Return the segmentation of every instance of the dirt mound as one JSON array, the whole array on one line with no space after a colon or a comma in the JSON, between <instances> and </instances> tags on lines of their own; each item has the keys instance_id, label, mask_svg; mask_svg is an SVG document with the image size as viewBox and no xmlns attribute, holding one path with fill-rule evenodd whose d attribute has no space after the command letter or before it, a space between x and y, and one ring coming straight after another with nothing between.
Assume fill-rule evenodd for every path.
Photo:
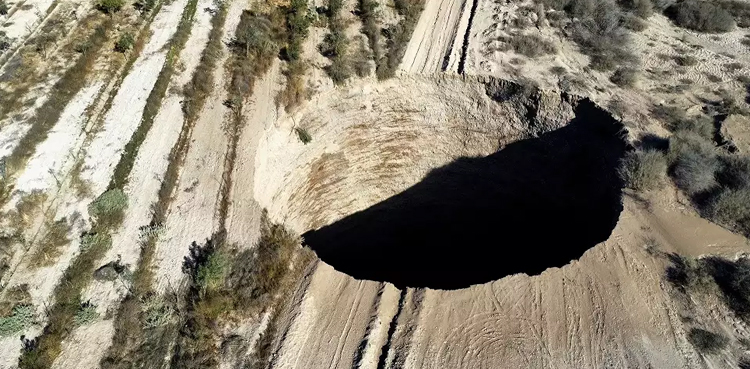
<instances>
[{"instance_id":1,"label":"dirt mound","mask_svg":"<svg viewBox=\"0 0 750 369\"><path fill-rule=\"evenodd\" d=\"M370 93L350 94L346 99L337 92L292 119L312 134L313 140L280 166L281 157L276 157L276 167L288 176L258 174L257 178L279 178L281 183L264 182L265 189L275 188L274 204L285 203L288 213L298 216L296 225L323 261L356 278L390 282L396 285L452 289L495 280L514 273L538 274L549 267L564 265L610 235L621 210L621 184L616 172L617 163L627 147L620 136L622 126L588 100L525 88L499 80L440 78L407 80L373 87ZM286 171L282 169L302 160L307 170ZM290 173L307 176L292 179Z\"/></svg>"}]
</instances>

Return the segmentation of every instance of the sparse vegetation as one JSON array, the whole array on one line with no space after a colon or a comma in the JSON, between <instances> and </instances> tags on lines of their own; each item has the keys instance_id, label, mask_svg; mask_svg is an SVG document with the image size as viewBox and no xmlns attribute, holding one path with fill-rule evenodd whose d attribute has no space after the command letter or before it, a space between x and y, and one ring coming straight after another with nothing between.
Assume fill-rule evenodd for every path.
<instances>
[{"instance_id":1,"label":"sparse vegetation","mask_svg":"<svg viewBox=\"0 0 750 369\"><path fill-rule=\"evenodd\" d=\"M728 343L728 337L699 328L692 328L688 334L688 340L699 352L709 354L714 353L726 347Z\"/></svg>"},{"instance_id":2,"label":"sparse vegetation","mask_svg":"<svg viewBox=\"0 0 750 369\"><path fill-rule=\"evenodd\" d=\"M66 218L62 218L48 225L44 235L39 242L30 260L30 265L35 268L40 267L46 267L54 264L62 253L62 247L70 243L67 237L70 230L70 226Z\"/></svg>"},{"instance_id":3,"label":"sparse vegetation","mask_svg":"<svg viewBox=\"0 0 750 369\"><path fill-rule=\"evenodd\" d=\"M518 53L531 58L534 58L546 55L557 53L557 49L553 43L533 34L522 34L512 37L509 41L510 46Z\"/></svg>"},{"instance_id":4,"label":"sparse vegetation","mask_svg":"<svg viewBox=\"0 0 750 369\"><path fill-rule=\"evenodd\" d=\"M307 144L311 142L312 138L310 134L304 128L300 128L298 127L294 129L299 139L303 144Z\"/></svg>"},{"instance_id":5,"label":"sparse vegetation","mask_svg":"<svg viewBox=\"0 0 750 369\"><path fill-rule=\"evenodd\" d=\"M721 7L711 2L696 0L682 0L667 8L665 14L673 20L678 26L696 31L714 33L727 32L733 29L735 24L734 20L731 14Z\"/></svg>"},{"instance_id":6,"label":"sparse vegetation","mask_svg":"<svg viewBox=\"0 0 750 369\"><path fill-rule=\"evenodd\" d=\"M361 31L366 36L369 48L371 52L371 59L375 62L376 70L379 69L387 68L387 59L383 58L383 52L381 48L381 40L382 30L379 25L378 14L378 2L373 0L358 0L357 7L357 13L362 23ZM355 70L359 69L355 65Z\"/></svg>"},{"instance_id":7,"label":"sparse vegetation","mask_svg":"<svg viewBox=\"0 0 750 369\"><path fill-rule=\"evenodd\" d=\"M273 309L276 301L283 297L283 293L278 293L294 280L290 276L290 265L294 259L296 271L306 264L299 245L300 239L280 225L271 223L264 212L262 222L261 237L255 248L242 250L231 249L213 239L209 240L203 245L193 244L190 256L184 261L183 270L190 277L191 285L187 303L187 317L179 338L172 362L172 367L189 368L201 368L218 364L218 355L217 344L220 339L217 322L232 316L245 316L250 313L257 313L264 309ZM230 265L215 262L217 255L224 260L233 260ZM211 279L206 279L205 275L211 275Z\"/></svg>"},{"instance_id":8,"label":"sparse vegetation","mask_svg":"<svg viewBox=\"0 0 750 369\"><path fill-rule=\"evenodd\" d=\"M33 307L32 305L17 305L13 307L10 315L4 317L0 317L0 337L7 337L21 332L25 329L33 325L35 321L35 315Z\"/></svg>"},{"instance_id":9,"label":"sparse vegetation","mask_svg":"<svg viewBox=\"0 0 750 369\"><path fill-rule=\"evenodd\" d=\"M96 8L106 14L112 14L118 12L125 4L125 0L96 0Z\"/></svg>"},{"instance_id":10,"label":"sparse vegetation","mask_svg":"<svg viewBox=\"0 0 750 369\"><path fill-rule=\"evenodd\" d=\"M329 29L329 33L325 35L323 41L319 46L320 53L330 59L331 63L325 70L336 84L342 84L351 77L352 72L348 54L349 40L345 33L345 24L339 13L342 6L342 0L329 0L327 12Z\"/></svg>"},{"instance_id":11,"label":"sparse vegetation","mask_svg":"<svg viewBox=\"0 0 750 369\"><path fill-rule=\"evenodd\" d=\"M308 35L310 26L312 22L311 14L308 14L308 5L307 0L293 0L286 11L286 23L287 43L282 52L287 60L288 64L284 72L287 81L284 89L280 94L279 98L282 102L286 110L288 111L299 105L304 99L306 95L304 83L304 76L307 70L307 66L305 62L301 57L302 51L302 44Z\"/></svg>"},{"instance_id":12,"label":"sparse vegetation","mask_svg":"<svg viewBox=\"0 0 750 369\"><path fill-rule=\"evenodd\" d=\"M690 55L679 55L675 57L675 61L678 65L683 66L693 66L697 64L698 62L697 58L694 57Z\"/></svg>"},{"instance_id":13,"label":"sparse vegetation","mask_svg":"<svg viewBox=\"0 0 750 369\"><path fill-rule=\"evenodd\" d=\"M424 7L424 0L395 0L394 3L396 11L401 18L398 23L386 29L383 33L387 39L386 45L387 47L386 62L379 66L376 72L379 79L385 79L394 76L397 68L403 57L414 30Z\"/></svg>"},{"instance_id":14,"label":"sparse vegetation","mask_svg":"<svg viewBox=\"0 0 750 369\"><path fill-rule=\"evenodd\" d=\"M99 314L96 310L96 306L89 302L83 302L80 306L74 317L74 325L79 326L87 325L92 323L99 318Z\"/></svg>"},{"instance_id":15,"label":"sparse vegetation","mask_svg":"<svg viewBox=\"0 0 750 369\"><path fill-rule=\"evenodd\" d=\"M114 188L105 192L90 204L88 208L89 214L95 221L98 226L103 227L107 229L121 222L124 216L124 211L127 207L128 202L127 197L123 190L118 188Z\"/></svg>"},{"instance_id":16,"label":"sparse vegetation","mask_svg":"<svg viewBox=\"0 0 750 369\"><path fill-rule=\"evenodd\" d=\"M93 70L93 66L97 59L100 50L107 40L107 30L115 24L109 18L104 24L97 26L93 33L89 36L87 42L91 45L54 85L48 95L48 99L42 106L37 109L35 116L32 120L33 124L28 132L19 142L16 147L6 159L7 169L7 176L11 175L22 168L34 152L37 145L45 139L49 131L58 120L65 106L85 84L88 73Z\"/></svg>"},{"instance_id":17,"label":"sparse vegetation","mask_svg":"<svg viewBox=\"0 0 750 369\"><path fill-rule=\"evenodd\" d=\"M127 32L121 35L115 45L115 50L121 53L125 53L133 48L135 44L135 39L131 33Z\"/></svg>"},{"instance_id":18,"label":"sparse vegetation","mask_svg":"<svg viewBox=\"0 0 750 369\"><path fill-rule=\"evenodd\" d=\"M614 69L619 66L629 67L636 63L637 59L630 50L630 38L627 30L622 23L623 13L613 0L606 0L597 2L586 0L575 0L552 4L555 9L565 10L569 16L578 19L573 25L572 39L581 47L581 51L590 57L590 65L593 69L602 71Z\"/></svg>"},{"instance_id":19,"label":"sparse vegetation","mask_svg":"<svg viewBox=\"0 0 750 369\"><path fill-rule=\"evenodd\" d=\"M623 67L625 68L619 68L614 72L610 78L610 81L620 87L627 88L631 88L635 86L637 82L638 75L638 71L633 68Z\"/></svg>"},{"instance_id":20,"label":"sparse vegetation","mask_svg":"<svg viewBox=\"0 0 750 369\"><path fill-rule=\"evenodd\" d=\"M646 191L658 188L663 185L667 168L666 156L660 151L648 149L650 150L637 150L628 152L622 161L619 170L620 175L623 179L628 187L637 190Z\"/></svg>"}]
</instances>

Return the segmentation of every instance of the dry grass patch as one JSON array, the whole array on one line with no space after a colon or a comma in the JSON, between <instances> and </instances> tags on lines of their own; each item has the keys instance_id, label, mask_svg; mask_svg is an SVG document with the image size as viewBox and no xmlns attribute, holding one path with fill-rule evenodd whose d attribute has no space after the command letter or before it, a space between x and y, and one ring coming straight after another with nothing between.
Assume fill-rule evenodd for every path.
<instances>
[{"instance_id":1,"label":"dry grass patch","mask_svg":"<svg viewBox=\"0 0 750 369\"><path fill-rule=\"evenodd\" d=\"M45 233L39 241L32 255L30 256L29 265L33 268L47 267L55 264L60 255L62 255L63 247L70 243L68 236L71 228L66 217L47 225Z\"/></svg>"},{"instance_id":2,"label":"dry grass patch","mask_svg":"<svg viewBox=\"0 0 750 369\"><path fill-rule=\"evenodd\" d=\"M661 151L653 150L636 150L627 153L620 165L619 172L627 186L635 190L646 191L659 188L664 184L667 170L667 163L665 155Z\"/></svg>"}]
</instances>

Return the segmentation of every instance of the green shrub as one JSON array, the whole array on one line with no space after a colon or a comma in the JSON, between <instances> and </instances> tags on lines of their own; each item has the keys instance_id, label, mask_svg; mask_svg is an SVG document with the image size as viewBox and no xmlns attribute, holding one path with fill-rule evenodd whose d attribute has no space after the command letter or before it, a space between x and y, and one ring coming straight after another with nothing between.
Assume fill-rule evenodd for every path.
<instances>
[{"instance_id":1,"label":"green shrub","mask_svg":"<svg viewBox=\"0 0 750 369\"><path fill-rule=\"evenodd\" d=\"M127 207L128 202L125 193L120 189L117 188L106 191L91 203L88 207L89 214L95 221L97 225L108 228L116 226L120 224L124 215L124 211Z\"/></svg>"},{"instance_id":2,"label":"green shrub","mask_svg":"<svg viewBox=\"0 0 750 369\"><path fill-rule=\"evenodd\" d=\"M124 6L125 2L124 0L96 0L96 8L106 14L112 14L120 10Z\"/></svg>"},{"instance_id":3,"label":"green shrub","mask_svg":"<svg viewBox=\"0 0 750 369\"><path fill-rule=\"evenodd\" d=\"M0 0L0 15L5 15L7 14L9 10L9 6L7 4L6 0ZM0 50L2 50L1 48Z\"/></svg>"},{"instance_id":4,"label":"green shrub","mask_svg":"<svg viewBox=\"0 0 750 369\"><path fill-rule=\"evenodd\" d=\"M117 52L124 53L132 49L135 44L135 40L132 34L128 32L122 34L118 40L115 45L115 49Z\"/></svg>"},{"instance_id":5,"label":"green shrub","mask_svg":"<svg viewBox=\"0 0 750 369\"><path fill-rule=\"evenodd\" d=\"M688 340L699 352L708 354L716 352L726 347L729 341L728 338L722 335L698 328L692 328L688 334Z\"/></svg>"},{"instance_id":6,"label":"green shrub","mask_svg":"<svg viewBox=\"0 0 750 369\"><path fill-rule=\"evenodd\" d=\"M33 325L35 321L34 316L34 310L32 305L16 305L12 310L11 315L0 318L0 337L7 337L16 334Z\"/></svg>"},{"instance_id":7,"label":"green shrub","mask_svg":"<svg viewBox=\"0 0 750 369\"><path fill-rule=\"evenodd\" d=\"M678 26L689 29L701 32L708 32L712 33L727 32L733 29L735 23L731 14L724 9L711 2L696 0L683 0L669 7L665 14L672 19Z\"/></svg>"},{"instance_id":8,"label":"green shrub","mask_svg":"<svg viewBox=\"0 0 750 369\"><path fill-rule=\"evenodd\" d=\"M644 191L660 188L663 184L667 170L667 164L665 155L661 152L656 150L635 150L627 153L620 164L619 171L621 177L629 188Z\"/></svg>"},{"instance_id":9,"label":"green shrub","mask_svg":"<svg viewBox=\"0 0 750 369\"><path fill-rule=\"evenodd\" d=\"M107 233L86 233L81 236L80 251L83 252L87 251L93 248L99 248L108 249L111 247L112 241L111 236Z\"/></svg>"},{"instance_id":10,"label":"green shrub","mask_svg":"<svg viewBox=\"0 0 750 369\"><path fill-rule=\"evenodd\" d=\"M299 139L303 144L307 144L311 142L312 138L310 134L303 128L295 128L295 132L296 132Z\"/></svg>"},{"instance_id":11,"label":"green shrub","mask_svg":"<svg viewBox=\"0 0 750 369\"><path fill-rule=\"evenodd\" d=\"M174 320L175 314L175 310L172 304L169 304L164 297L154 294L148 294L141 302L144 327L148 329L160 327L170 323Z\"/></svg>"},{"instance_id":12,"label":"green shrub","mask_svg":"<svg viewBox=\"0 0 750 369\"><path fill-rule=\"evenodd\" d=\"M99 314L96 310L96 306L90 302L86 302L81 304L79 308L74 317L74 325L79 326L87 325L92 323L99 318Z\"/></svg>"},{"instance_id":13,"label":"green shrub","mask_svg":"<svg viewBox=\"0 0 750 369\"><path fill-rule=\"evenodd\" d=\"M215 290L223 286L226 269L226 258L219 252L213 252L208 258L205 264L199 266L197 273L197 283L200 289L205 290Z\"/></svg>"}]
</instances>

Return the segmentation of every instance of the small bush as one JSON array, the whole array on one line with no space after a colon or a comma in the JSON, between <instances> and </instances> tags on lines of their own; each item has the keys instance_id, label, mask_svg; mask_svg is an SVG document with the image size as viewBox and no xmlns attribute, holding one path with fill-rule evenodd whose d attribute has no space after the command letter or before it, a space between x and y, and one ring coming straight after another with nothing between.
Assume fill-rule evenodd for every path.
<instances>
[{"instance_id":1,"label":"small bush","mask_svg":"<svg viewBox=\"0 0 750 369\"><path fill-rule=\"evenodd\" d=\"M722 294L722 299L726 305L731 310L746 322L750 321L750 261L746 258L740 258L734 261L714 256L709 256L700 260L703 268L704 273L709 275L719 288Z\"/></svg>"},{"instance_id":2,"label":"small bush","mask_svg":"<svg viewBox=\"0 0 750 369\"><path fill-rule=\"evenodd\" d=\"M204 264L200 265L197 271L197 284L200 289L205 290L215 290L223 286L227 262L225 257L219 252L215 252L209 255L207 260Z\"/></svg>"},{"instance_id":3,"label":"small bush","mask_svg":"<svg viewBox=\"0 0 750 369\"><path fill-rule=\"evenodd\" d=\"M671 136L670 141L669 158L673 164L672 175L677 186L690 196L692 196L703 193L716 187L718 185L715 174L720 167L720 163L712 144L708 141L693 132L681 131Z\"/></svg>"},{"instance_id":4,"label":"small bush","mask_svg":"<svg viewBox=\"0 0 750 369\"><path fill-rule=\"evenodd\" d=\"M729 340L725 336L699 328L692 328L688 334L688 340L699 352L708 354L713 353L725 348Z\"/></svg>"},{"instance_id":5,"label":"small bush","mask_svg":"<svg viewBox=\"0 0 750 369\"><path fill-rule=\"evenodd\" d=\"M642 18L629 13L623 16L623 26L628 29L635 32L639 32L643 31L648 28L648 23Z\"/></svg>"},{"instance_id":6,"label":"small bush","mask_svg":"<svg viewBox=\"0 0 750 369\"><path fill-rule=\"evenodd\" d=\"M662 185L667 169L667 164L665 155L661 152L656 150L637 150L628 152L620 165L619 172L621 177L625 182L628 187L637 190L645 191L658 188Z\"/></svg>"},{"instance_id":7,"label":"small bush","mask_svg":"<svg viewBox=\"0 0 750 369\"><path fill-rule=\"evenodd\" d=\"M106 14L112 14L119 11L124 5L125 1L123 0L96 0L96 8Z\"/></svg>"},{"instance_id":8,"label":"small bush","mask_svg":"<svg viewBox=\"0 0 750 369\"><path fill-rule=\"evenodd\" d=\"M99 248L108 249L111 247L112 241L111 236L106 233L86 233L81 236L80 249L81 253L93 248Z\"/></svg>"},{"instance_id":9,"label":"small bush","mask_svg":"<svg viewBox=\"0 0 750 369\"><path fill-rule=\"evenodd\" d=\"M638 70L631 68L618 68L613 74L610 78L610 81L620 87L633 87L637 84Z\"/></svg>"},{"instance_id":10,"label":"small bush","mask_svg":"<svg viewBox=\"0 0 750 369\"><path fill-rule=\"evenodd\" d=\"M127 33L122 34L118 40L115 45L115 49L117 52L124 53L132 49L135 44L135 40L133 36L129 32L125 32Z\"/></svg>"},{"instance_id":11,"label":"small bush","mask_svg":"<svg viewBox=\"0 0 750 369\"><path fill-rule=\"evenodd\" d=\"M750 235L750 187L735 189L725 189L719 192L718 195L712 196L704 207L704 215L716 222L730 229L734 229L746 235Z\"/></svg>"},{"instance_id":12,"label":"small bush","mask_svg":"<svg viewBox=\"0 0 750 369\"><path fill-rule=\"evenodd\" d=\"M718 184L715 177L715 172L719 167L718 162L715 157L706 156L696 152L686 152L678 158L673 170L673 176L678 187L691 196L703 193L716 187Z\"/></svg>"},{"instance_id":13,"label":"small bush","mask_svg":"<svg viewBox=\"0 0 750 369\"><path fill-rule=\"evenodd\" d=\"M121 189L113 189L105 192L90 204L88 208L89 214L95 220L97 225L103 226L109 228L120 224L124 215L124 211L127 207L127 197Z\"/></svg>"},{"instance_id":14,"label":"small bush","mask_svg":"<svg viewBox=\"0 0 750 369\"><path fill-rule=\"evenodd\" d=\"M7 4L6 0L0 0L0 15L5 15L7 14L9 10L9 6Z\"/></svg>"},{"instance_id":15,"label":"small bush","mask_svg":"<svg viewBox=\"0 0 750 369\"><path fill-rule=\"evenodd\" d=\"M711 2L696 0L684 0L669 7L665 14L672 19L678 26L696 31L714 33L727 32L733 29L735 23L731 14L724 9Z\"/></svg>"},{"instance_id":16,"label":"small bush","mask_svg":"<svg viewBox=\"0 0 750 369\"><path fill-rule=\"evenodd\" d=\"M750 27L750 4L744 1L732 0L726 0L716 3L732 15L734 19L738 26L743 28Z\"/></svg>"},{"instance_id":17,"label":"small bush","mask_svg":"<svg viewBox=\"0 0 750 369\"><path fill-rule=\"evenodd\" d=\"M697 64L698 63L698 59L693 56L689 55L679 55L674 58L674 59L676 63L677 64L681 66L693 66Z\"/></svg>"},{"instance_id":18,"label":"small bush","mask_svg":"<svg viewBox=\"0 0 750 369\"><path fill-rule=\"evenodd\" d=\"M533 58L550 54L554 54L557 53L557 49L553 43L543 39L536 35L531 35L524 34L520 35L517 35L510 39L510 46L518 53Z\"/></svg>"},{"instance_id":19,"label":"small bush","mask_svg":"<svg viewBox=\"0 0 750 369\"><path fill-rule=\"evenodd\" d=\"M307 144L311 142L312 138L310 134L303 128L295 128L295 131L299 139L303 144Z\"/></svg>"},{"instance_id":20,"label":"small bush","mask_svg":"<svg viewBox=\"0 0 750 369\"><path fill-rule=\"evenodd\" d=\"M34 310L32 305L17 305L12 310L11 315L0 318L0 337L7 337L16 334L33 325L35 321L34 316Z\"/></svg>"},{"instance_id":21,"label":"small bush","mask_svg":"<svg viewBox=\"0 0 750 369\"><path fill-rule=\"evenodd\" d=\"M686 117L677 121L671 122L668 126L669 129L674 132L683 131L687 131L692 132L707 140L712 140L715 132L715 128L711 118L703 115L693 117Z\"/></svg>"},{"instance_id":22,"label":"small bush","mask_svg":"<svg viewBox=\"0 0 750 369\"><path fill-rule=\"evenodd\" d=\"M142 14L150 12L154 7L156 4L156 0L135 0L134 5L135 9L139 10Z\"/></svg>"},{"instance_id":23,"label":"small bush","mask_svg":"<svg viewBox=\"0 0 750 369\"><path fill-rule=\"evenodd\" d=\"M163 326L173 321L175 316L175 310L172 304L167 302L164 297L154 294L150 294L142 299L142 304L143 324L145 328L149 329Z\"/></svg>"},{"instance_id":24,"label":"small bush","mask_svg":"<svg viewBox=\"0 0 750 369\"><path fill-rule=\"evenodd\" d=\"M74 324L77 326L81 326L90 324L94 322L99 317L99 313L96 310L96 306L90 302L86 302L81 304L79 308L74 317Z\"/></svg>"},{"instance_id":25,"label":"small bush","mask_svg":"<svg viewBox=\"0 0 750 369\"><path fill-rule=\"evenodd\" d=\"M717 174L717 178L723 187L734 189L750 188L750 157L737 155L728 154L721 157L722 167L721 171Z\"/></svg>"}]
</instances>

